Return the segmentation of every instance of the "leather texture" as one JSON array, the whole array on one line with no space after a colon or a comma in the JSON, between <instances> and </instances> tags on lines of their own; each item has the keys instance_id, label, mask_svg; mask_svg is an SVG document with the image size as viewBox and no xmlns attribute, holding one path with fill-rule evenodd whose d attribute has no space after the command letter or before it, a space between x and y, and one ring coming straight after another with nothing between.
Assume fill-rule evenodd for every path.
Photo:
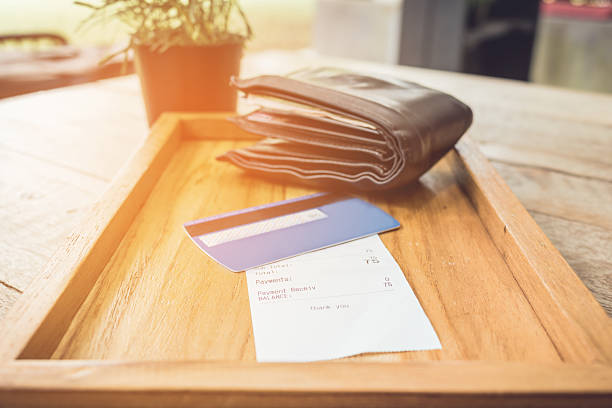
<instances>
[{"instance_id":1,"label":"leather texture","mask_svg":"<svg viewBox=\"0 0 612 408\"><path fill-rule=\"evenodd\" d=\"M250 147L228 151L217 159L228 161L244 169L264 175L274 175L288 181L304 183L327 189L366 191L393 189L415 181L449 151L472 123L472 111L468 106L449 95L411 82L389 77L384 78L330 68L300 70L288 76L261 76L249 79L232 79L232 84L244 93L279 99L316 108L331 115L315 115L263 107L253 112L231 119L239 126L247 131L263 135L265 139Z\"/></svg>"}]
</instances>

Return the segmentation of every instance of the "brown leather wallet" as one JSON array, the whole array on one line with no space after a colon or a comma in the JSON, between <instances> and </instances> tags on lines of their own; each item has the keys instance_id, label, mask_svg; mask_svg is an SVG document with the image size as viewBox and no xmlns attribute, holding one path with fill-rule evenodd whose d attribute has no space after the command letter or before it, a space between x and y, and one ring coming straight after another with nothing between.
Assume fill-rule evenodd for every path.
<instances>
[{"instance_id":1,"label":"brown leather wallet","mask_svg":"<svg viewBox=\"0 0 612 408\"><path fill-rule=\"evenodd\" d=\"M395 188L415 181L449 151L471 124L472 113L469 107L452 96L411 82L389 77L377 77L330 68L304 69L287 76L261 76L249 79L232 79L232 85L247 94L257 96L260 102L269 101L254 112L231 119L245 130L265 136L264 140L245 148L228 151L217 159L228 161L244 169L261 174L280 176L287 180L310 184L318 187L365 191Z\"/></svg>"}]
</instances>

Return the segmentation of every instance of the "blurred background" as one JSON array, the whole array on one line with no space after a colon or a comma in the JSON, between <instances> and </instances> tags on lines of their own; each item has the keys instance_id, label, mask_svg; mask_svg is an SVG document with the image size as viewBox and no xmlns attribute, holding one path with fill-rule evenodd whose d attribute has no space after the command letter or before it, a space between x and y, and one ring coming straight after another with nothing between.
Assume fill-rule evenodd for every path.
<instances>
[{"instance_id":1,"label":"blurred background","mask_svg":"<svg viewBox=\"0 0 612 408\"><path fill-rule=\"evenodd\" d=\"M417 66L513 79L598 92L612 92L612 2L607 0L305 0L241 0L242 5L253 27L256 37L248 44L247 53L271 49L292 49L311 48L322 54L396 64ZM72 0L3 0L0 5L0 97L87 81L122 74L120 60L100 68L97 63L111 49L125 43L127 36L124 26L113 20L103 27L78 30L79 24L90 12L85 8L74 5ZM61 82L44 71L60 69ZM36 85L27 85L30 78L35 78ZM49 66L54 61L57 68Z\"/></svg>"}]
</instances>

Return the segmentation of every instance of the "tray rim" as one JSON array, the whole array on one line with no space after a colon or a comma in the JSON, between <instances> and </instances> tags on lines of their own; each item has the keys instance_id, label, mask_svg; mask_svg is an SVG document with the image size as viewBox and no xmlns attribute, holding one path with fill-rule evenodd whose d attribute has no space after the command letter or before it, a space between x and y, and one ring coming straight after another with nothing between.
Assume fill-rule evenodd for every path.
<instances>
[{"instance_id":1,"label":"tray rim","mask_svg":"<svg viewBox=\"0 0 612 408\"><path fill-rule=\"evenodd\" d=\"M455 148L453 169L462 180L460 184L472 202L490 236L505 260L564 361L558 364L520 363L526 371L543 370L555 376L542 382L539 390L526 391L534 379L516 380L516 363L500 362L410 362L387 364L344 362L282 365L287 375L306 374L316 365L316 375L330 375L340 367L350 373L356 366L371 367L377 375L387 378L390 366L408 376L425 366L446 376L458 368L485 372L496 366L494 379L481 388L464 394L476 399L498 394L524 396L542 394L558 396L572 394L594 401L603 395L612 396L612 325L605 312L473 142L465 135ZM215 135L214 139L257 139L257 136L239 130L227 120L228 113L166 113L154 124L149 135L95 206L79 232L73 234L5 317L0 342L0 375L0 395L17 390L61 390L108 394L118 391L86 373L74 387L67 381L37 383L36 377L68 372L78 367L81 374L87 367L97 373L129 372L135 367L151 367L151 362L91 361L35 359L57 345L58 331L63 334L62 325L68 325L96 279L95 270L97 265L103 265L116 248L121 237L142 205L182 139L198 138L194 135ZM184 361L153 363L155 373L187 370L195 364L206 370L210 366L231 371L268 366L241 362L216 363ZM451 399L458 392L449 385L414 390L409 383L390 394L414 397L435 389L436 394L450 398L446 404L465 403L464 399ZM278 384L276 392L272 386L249 390L248 384L241 388L229 381L220 390L252 392L274 396L288 387ZM151 391L154 380L148 377L146 381L125 392L131 394ZM382 389L362 383L364 393L379 394ZM205 381L193 388L212 395ZM569 377L575 381L576 388L562 385ZM322 389L310 389L313 394L330 394ZM527 388L510 390L507 384L520 385ZM575 370L584 374L581 382L575 377ZM70 295L80 289L85 293L75 298ZM34 376L30 382L27 372Z\"/></svg>"},{"instance_id":2,"label":"tray rim","mask_svg":"<svg viewBox=\"0 0 612 408\"><path fill-rule=\"evenodd\" d=\"M399 364L379 363L305 363L288 377L287 364L267 363L238 363L187 361L176 362L60 361L23 361L0 365L0 377L7 378L0 383L0 400L15 406L118 406L193 407L207 405L269 407L310 406L332 407L337 406L365 407L378 406L424 406L447 407L497 406L510 407L538 406L553 407L605 407L612 398L612 371L608 365L548 364L505 362L413 362Z\"/></svg>"}]
</instances>

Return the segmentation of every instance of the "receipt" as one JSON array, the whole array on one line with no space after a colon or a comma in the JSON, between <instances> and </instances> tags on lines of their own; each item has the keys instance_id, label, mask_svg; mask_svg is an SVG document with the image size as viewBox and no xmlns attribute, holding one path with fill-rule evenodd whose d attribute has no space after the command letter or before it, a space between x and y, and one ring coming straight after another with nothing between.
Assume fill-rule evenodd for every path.
<instances>
[{"instance_id":1,"label":"receipt","mask_svg":"<svg viewBox=\"0 0 612 408\"><path fill-rule=\"evenodd\" d=\"M441 348L437 335L395 260L377 235L367 237L252 269L246 272L257 360L261 362L304 362L339 358L369 352L392 352Z\"/></svg>"}]
</instances>

